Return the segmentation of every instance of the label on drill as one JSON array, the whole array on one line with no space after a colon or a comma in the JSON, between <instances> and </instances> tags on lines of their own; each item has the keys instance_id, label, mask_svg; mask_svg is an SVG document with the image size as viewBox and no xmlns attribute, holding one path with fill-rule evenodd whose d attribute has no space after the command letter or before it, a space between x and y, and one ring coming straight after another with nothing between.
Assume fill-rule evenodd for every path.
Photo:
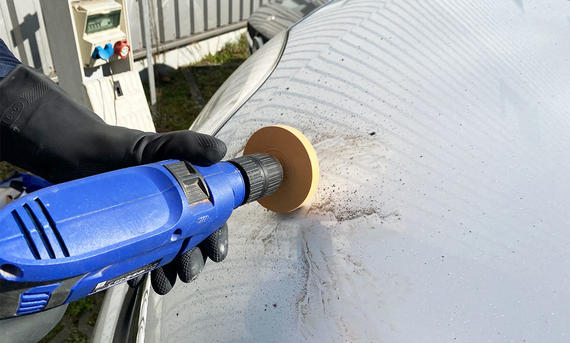
<instances>
[{"instance_id":1,"label":"label on drill","mask_svg":"<svg viewBox=\"0 0 570 343\"><path fill-rule=\"evenodd\" d=\"M161 260L159 260L132 271L121 275L109 280L104 281L97 284L96 286L90 294L94 294L95 293L117 285L144 274L156 268Z\"/></svg>"}]
</instances>

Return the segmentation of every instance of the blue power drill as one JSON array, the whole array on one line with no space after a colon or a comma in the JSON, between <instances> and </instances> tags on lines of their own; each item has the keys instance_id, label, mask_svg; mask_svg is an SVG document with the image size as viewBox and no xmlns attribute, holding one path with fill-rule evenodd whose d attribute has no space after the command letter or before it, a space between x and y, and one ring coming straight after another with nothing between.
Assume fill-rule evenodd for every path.
<instances>
[{"instance_id":1,"label":"blue power drill","mask_svg":"<svg viewBox=\"0 0 570 343\"><path fill-rule=\"evenodd\" d=\"M224 224L235 208L269 195L279 188L283 179L283 168L279 160L266 153L256 153L208 166L196 166L184 161L170 160L118 170L39 189L6 205L0 212L0 319L30 314L71 302L139 276L170 262L177 256L196 246Z\"/></svg>"}]
</instances>

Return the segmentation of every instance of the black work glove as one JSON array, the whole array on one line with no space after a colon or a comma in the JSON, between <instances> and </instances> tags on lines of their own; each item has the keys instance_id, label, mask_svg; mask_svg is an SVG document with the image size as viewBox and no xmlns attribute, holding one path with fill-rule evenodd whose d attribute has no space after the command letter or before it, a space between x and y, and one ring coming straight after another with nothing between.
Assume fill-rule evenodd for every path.
<instances>
[{"instance_id":1,"label":"black work glove","mask_svg":"<svg viewBox=\"0 0 570 343\"><path fill-rule=\"evenodd\" d=\"M174 285L178 276L182 282L188 283L195 280L204 267L205 263L208 258L215 262L220 262L224 260L228 252L228 228L226 223L223 226L213 233L201 243L175 258L172 262L156 269L151 272L151 284L155 292L161 295L168 293Z\"/></svg>"},{"instance_id":2,"label":"black work glove","mask_svg":"<svg viewBox=\"0 0 570 343\"><path fill-rule=\"evenodd\" d=\"M178 131L162 134L145 132L106 124L95 113L73 101L51 80L27 67L20 65L8 74L0 83L0 160L7 161L53 182L57 183L126 167L169 159L181 159L197 165L207 165L215 163L222 159L226 152L226 147L223 142L211 136L190 131ZM172 262L152 272L152 284L157 293L164 294L170 290L178 274L182 281L190 282L203 267L206 255L215 260L222 260L227 252L227 227L224 226L199 246L178 257ZM225 243L221 247L219 237L225 236Z\"/></svg>"},{"instance_id":3,"label":"black work glove","mask_svg":"<svg viewBox=\"0 0 570 343\"><path fill-rule=\"evenodd\" d=\"M0 83L0 159L32 172L50 181L57 183L126 167L169 159L182 159L198 165L208 165L218 162L226 154L226 147L223 142L211 136L190 131L178 131L166 133L150 133L106 124L95 113L71 100L58 86L46 77L21 64L8 74Z\"/></svg>"}]
</instances>

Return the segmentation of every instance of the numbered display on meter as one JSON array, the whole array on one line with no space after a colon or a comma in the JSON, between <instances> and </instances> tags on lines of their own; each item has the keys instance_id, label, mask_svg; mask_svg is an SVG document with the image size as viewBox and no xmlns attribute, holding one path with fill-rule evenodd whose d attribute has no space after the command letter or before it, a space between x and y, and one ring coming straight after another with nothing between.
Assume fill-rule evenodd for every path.
<instances>
[{"instance_id":1,"label":"numbered display on meter","mask_svg":"<svg viewBox=\"0 0 570 343\"><path fill-rule=\"evenodd\" d=\"M85 33L93 33L119 27L120 22L121 10L117 10L106 14L97 14L88 16L86 26Z\"/></svg>"}]
</instances>

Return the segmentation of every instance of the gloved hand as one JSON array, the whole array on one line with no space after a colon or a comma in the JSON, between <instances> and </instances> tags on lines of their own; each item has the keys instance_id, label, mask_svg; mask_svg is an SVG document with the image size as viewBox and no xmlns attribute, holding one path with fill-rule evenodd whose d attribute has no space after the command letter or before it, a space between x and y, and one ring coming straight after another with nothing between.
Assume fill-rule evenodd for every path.
<instances>
[{"instance_id":1,"label":"gloved hand","mask_svg":"<svg viewBox=\"0 0 570 343\"><path fill-rule=\"evenodd\" d=\"M151 283L155 292L161 295L168 293L174 285L178 276L182 282L188 283L194 280L202 270L208 257L215 262L220 262L224 260L227 255L228 249L228 230L227 223L223 226L213 233L201 243L182 254L176 257L174 261L151 272Z\"/></svg>"},{"instance_id":2,"label":"gloved hand","mask_svg":"<svg viewBox=\"0 0 570 343\"><path fill-rule=\"evenodd\" d=\"M226 147L223 142L211 136L190 131L178 131L166 133L152 133L107 125L95 113L73 101L51 80L27 67L19 65L0 81L0 160L6 161L36 174L52 182L58 183L126 167L169 159L182 159L198 165L207 165L215 163L222 159L226 152ZM215 260L223 259L227 253L227 227L223 226L201 245L178 257L173 262L154 271L151 278L154 288L160 295L170 291L178 273L182 281L190 282L203 267L206 255ZM220 245L218 237L225 237L225 243Z\"/></svg>"},{"instance_id":3,"label":"gloved hand","mask_svg":"<svg viewBox=\"0 0 570 343\"><path fill-rule=\"evenodd\" d=\"M25 66L19 65L0 82L0 159L25 169L53 182L61 182L122 168L169 159L183 159L198 165L207 165L215 163L222 159L226 152L226 147L223 142L211 136L190 131L178 131L166 133L150 133L106 124L95 113L71 100L58 86L46 77Z\"/></svg>"}]
</instances>

